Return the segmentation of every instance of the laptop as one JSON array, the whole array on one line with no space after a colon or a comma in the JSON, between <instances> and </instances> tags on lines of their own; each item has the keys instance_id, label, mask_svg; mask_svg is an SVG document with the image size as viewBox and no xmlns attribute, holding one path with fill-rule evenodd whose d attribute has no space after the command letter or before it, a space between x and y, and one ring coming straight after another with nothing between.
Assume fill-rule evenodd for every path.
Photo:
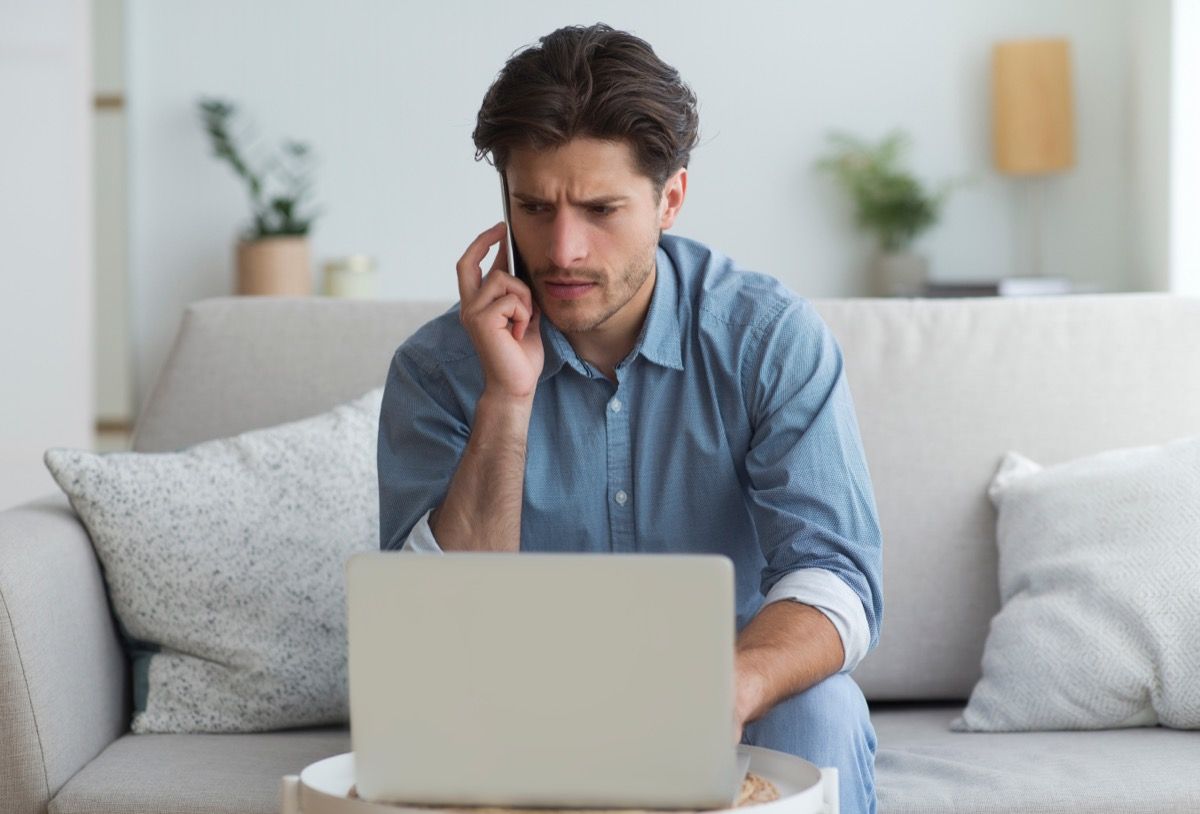
<instances>
[{"instance_id":1,"label":"laptop","mask_svg":"<svg viewBox=\"0 0 1200 814\"><path fill-rule=\"evenodd\" d=\"M347 564L350 714L357 794L368 801L433 805L578 808L728 808L734 803L747 767L734 742L734 574L731 560L717 555L447 553L442 555L374 551L353 556Z\"/></svg>"}]
</instances>

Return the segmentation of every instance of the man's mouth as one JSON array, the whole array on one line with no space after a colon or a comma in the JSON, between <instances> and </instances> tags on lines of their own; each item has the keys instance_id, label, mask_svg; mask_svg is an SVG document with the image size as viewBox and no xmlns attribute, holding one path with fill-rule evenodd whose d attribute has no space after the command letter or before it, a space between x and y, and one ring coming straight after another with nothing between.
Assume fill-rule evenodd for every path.
<instances>
[{"instance_id":1,"label":"man's mouth","mask_svg":"<svg viewBox=\"0 0 1200 814\"><path fill-rule=\"evenodd\" d=\"M548 294L559 299L575 299L584 296L592 290L596 284L590 281L567 279L563 280L546 280L545 283Z\"/></svg>"}]
</instances>

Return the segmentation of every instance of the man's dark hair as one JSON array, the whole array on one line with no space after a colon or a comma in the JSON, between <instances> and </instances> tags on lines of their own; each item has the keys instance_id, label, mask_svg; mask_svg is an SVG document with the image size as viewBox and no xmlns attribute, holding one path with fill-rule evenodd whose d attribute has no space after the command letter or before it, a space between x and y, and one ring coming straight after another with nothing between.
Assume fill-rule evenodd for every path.
<instances>
[{"instance_id":1,"label":"man's dark hair","mask_svg":"<svg viewBox=\"0 0 1200 814\"><path fill-rule=\"evenodd\" d=\"M638 170L652 181L657 198L669 176L686 165L699 136L696 97L674 68L660 60L646 40L601 23L561 28L541 38L539 43L510 57L485 95L473 134L477 160L490 155L491 162L503 173L513 148L545 149L558 147L579 136L630 143Z\"/></svg>"}]
</instances>

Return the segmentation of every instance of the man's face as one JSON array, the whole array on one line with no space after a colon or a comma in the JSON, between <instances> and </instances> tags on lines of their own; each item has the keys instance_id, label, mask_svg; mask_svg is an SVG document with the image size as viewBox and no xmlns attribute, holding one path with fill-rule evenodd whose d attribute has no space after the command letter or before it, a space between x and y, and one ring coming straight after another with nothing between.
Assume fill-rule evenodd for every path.
<instances>
[{"instance_id":1,"label":"man's face","mask_svg":"<svg viewBox=\"0 0 1200 814\"><path fill-rule=\"evenodd\" d=\"M510 156L506 174L512 198L512 224L516 243L528 269L534 298L546 317L566 335L581 338L593 331L599 336L615 329L618 334L635 321L639 327L652 292L656 250L660 231L670 226L682 201L685 169L669 179L662 195L655 197L652 181L637 171L631 147L626 143L579 137L558 148L544 151L516 150ZM672 193L677 195L678 203L672 207Z\"/></svg>"}]
</instances>

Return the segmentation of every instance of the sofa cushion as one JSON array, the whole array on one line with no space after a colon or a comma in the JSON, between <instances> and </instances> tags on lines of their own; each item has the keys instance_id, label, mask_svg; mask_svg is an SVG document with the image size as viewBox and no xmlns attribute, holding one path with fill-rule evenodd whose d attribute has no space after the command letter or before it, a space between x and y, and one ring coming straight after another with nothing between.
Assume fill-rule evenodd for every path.
<instances>
[{"instance_id":1,"label":"sofa cushion","mask_svg":"<svg viewBox=\"0 0 1200 814\"><path fill-rule=\"evenodd\" d=\"M884 541L886 608L879 645L853 673L869 700L966 698L977 680L989 622L1000 606L996 577L995 514L985 491L1005 451L1014 448L1047 465L1114 447L1160 443L1195 432L1200 389L1200 298L1155 294L1116 294L953 300L850 299L813 301L841 345L874 487ZM239 297L190 304L169 361L139 417L134 449L163 450L314 414L383 382L394 349L418 326L449 308L454 302L353 301L330 298Z\"/></svg>"},{"instance_id":2,"label":"sofa cushion","mask_svg":"<svg viewBox=\"0 0 1200 814\"><path fill-rule=\"evenodd\" d=\"M193 444L314 415L384 384L390 361L398 346L422 325L452 307L453 301L358 300L326 297L238 297L205 299L188 305L168 359L138 415L131 449L143 452L173 451Z\"/></svg>"},{"instance_id":3,"label":"sofa cushion","mask_svg":"<svg viewBox=\"0 0 1200 814\"><path fill-rule=\"evenodd\" d=\"M278 814L280 779L287 774L296 774L312 762L351 750L348 730L327 728L256 734L127 735L114 742L66 784L49 804L49 814L268 814Z\"/></svg>"},{"instance_id":4,"label":"sofa cushion","mask_svg":"<svg viewBox=\"0 0 1200 814\"><path fill-rule=\"evenodd\" d=\"M1175 728L1200 729L1200 566L1200 437L1155 446L1113 450L1046 468L1015 452L1005 458L989 491L998 510L999 585L1004 604L992 623L985 647L982 677L955 728L983 731L1021 731L1044 729L1099 729L1160 723Z\"/></svg>"},{"instance_id":5,"label":"sofa cushion","mask_svg":"<svg viewBox=\"0 0 1200 814\"><path fill-rule=\"evenodd\" d=\"M995 513L986 492L1003 454L1014 448L1047 466L1111 448L1157 444L1197 432L1200 381L1200 299L1150 294L1098 294L1057 297L978 298L973 300L843 300L815 303L841 345L875 492L883 538L885 610L879 644L855 670L854 677L870 700L967 698L981 673L981 658L990 620L1001 607L996 577Z\"/></svg>"},{"instance_id":6,"label":"sofa cushion","mask_svg":"<svg viewBox=\"0 0 1200 814\"><path fill-rule=\"evenodd\" d=\"M1146 814L1150 812L1192 812L1200 809L1200 788L1195 779L1195 767L1200 764L1200 733L1159 728L1081 732L1008 733L954 733L948 723L961 712L961 705L872 704L872 718L878 737L876 772L879 814L1010 814L1015 811L1049 814L1103 811L1113 814ZM277 814L279 779L325 757L351 750L348 732L337 728L242 735L128 735L117 740L66 784L48 807L51 814Z\"/></svg>"},{"instance_id":7,"label":"sofa cushion","mask_svg":"<svg viewBox=\"0 0 1200 814\"><path fill-rule=\"evenodd\" d=\"M86 525L102 566L113 608L134 654L134 732L244 732L345 722L347 713L344 563L352 553L378 548L378 502L375 455L382 387L316 417L200 444L177 453L97 453L53 448L45 453L46 464Z\"/></svg>"},{"instance_id":8,"label":"sofa cushion","mask_svg":"<svg viewBox=\"0 0 1200 814\"><path fill-rule=\"evenodd\" d=\"M1196 767L1200 765L1200 733L1158 727L1078 732L966 733L951 732L948 725L961 711L961 705L943 706L876 705L872 705L872 718L877 734L876 777L880 814L929 814L943 811L958 814L1011 814L1016 811L1048 814L1102 811L1111 814L1149 814L1153 812L1194 812L1200 809L1200 787Z\"/></svg>"}]
</instances>

